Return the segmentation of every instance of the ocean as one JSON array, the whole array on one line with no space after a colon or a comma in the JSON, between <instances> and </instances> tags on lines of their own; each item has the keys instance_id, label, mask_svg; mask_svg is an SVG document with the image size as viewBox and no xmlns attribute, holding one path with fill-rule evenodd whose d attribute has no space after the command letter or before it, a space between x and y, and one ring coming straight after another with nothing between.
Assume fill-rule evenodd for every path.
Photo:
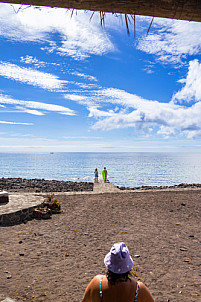
<instances>
[{"instance_id":1,"label":"ocean","mask_svg":"<svg viewBox=\"0 0 201 302\"><path fill-rule=\"evenodd\" d=\"M71 181L82 181L93 182L94 171L97 167L101 177L101 172L104 167L107 167L109 181L118 186L132 187L145 186L167 186L176 185L182 183L201 183L201 153L151 153L147 152L119 153L82 153L76 152L74 153L0 153L0 177L9 177L16 178L16 177L32 179L32 178L49 179Z\"/></svg>"}]
</instances>

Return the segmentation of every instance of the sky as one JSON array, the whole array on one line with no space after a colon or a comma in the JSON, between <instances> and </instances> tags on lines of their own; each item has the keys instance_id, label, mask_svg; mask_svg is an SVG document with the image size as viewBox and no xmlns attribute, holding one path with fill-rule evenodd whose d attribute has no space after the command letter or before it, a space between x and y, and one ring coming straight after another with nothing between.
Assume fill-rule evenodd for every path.
<instances>
[{"instance_id":1,"label":"sky","mask_svg":"<svg viewBox=\"0 0 201 302\"><path fill-rule=\"evenodd\" d=\"M106 14L105 25L101 26L99 13L53 8L15 5L0 3L0 152L183 152L201 152L201 23L161 18L155 18L148 33L152 18L144 16L136 16L135 31L132 22L129 24L130 34L127 33L124 17Z\"/></svg>"}]
</instances>

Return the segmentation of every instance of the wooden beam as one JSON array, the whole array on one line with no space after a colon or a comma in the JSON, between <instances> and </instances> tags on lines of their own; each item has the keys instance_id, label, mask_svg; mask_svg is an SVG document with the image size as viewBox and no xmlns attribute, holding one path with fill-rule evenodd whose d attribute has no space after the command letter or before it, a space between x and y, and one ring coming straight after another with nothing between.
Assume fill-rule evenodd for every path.
<instances>
[{"instance_id":1,"label":"wooden beam","mask_svg":"<svg viewBox=\"0 0 201 302\"><path fill-rule=\"evenodd\" d=\"M187 20L192 21L201 21L201 0L115 0L96 0L98 1L90 0L4 0L3 3L14 3L39 6L59 7L71 9L78 9L86 10L107 12L128 14L143 15L168 18L175 19Z\"/></svg>"}]
</instances>

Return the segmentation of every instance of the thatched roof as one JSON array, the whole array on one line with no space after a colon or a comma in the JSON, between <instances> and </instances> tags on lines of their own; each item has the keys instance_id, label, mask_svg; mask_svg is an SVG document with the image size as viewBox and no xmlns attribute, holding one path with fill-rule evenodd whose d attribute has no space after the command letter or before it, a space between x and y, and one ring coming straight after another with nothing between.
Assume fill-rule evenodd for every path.
<instances>
[{"instance_id":1,"label":"thatched roof","mask_svg":"<svg viewBox=\"0 0 201 302\"><path fill-rule=\"evenodd\" d=\"M95 11L108 12L128 14L140 15L144 15L158 17L164 17L174 19L179 19L193 21L201 21L201 0L136 0L95 0L97 1L91 0L4 0L3 2L11 3L15 3L40 6L61 7L66 8L81 9Z\"/></svg>"}]
</instances>

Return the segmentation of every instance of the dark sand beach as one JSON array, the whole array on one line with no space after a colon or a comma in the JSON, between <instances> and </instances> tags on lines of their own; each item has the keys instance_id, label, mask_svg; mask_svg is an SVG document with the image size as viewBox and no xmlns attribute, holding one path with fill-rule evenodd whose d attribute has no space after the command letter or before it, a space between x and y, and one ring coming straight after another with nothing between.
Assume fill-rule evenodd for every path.
<instances>
[{"instance_id":1,"label":"dark sand beach","mask_svg":"<svg viewBox=\"0 0 201 302\"><path fill-rule=\"evenodd\" d=\"M1 227L0 261L1 265L0 272L1 277L0 288L0 297L8 297L22 301L81 301L86 285L94 275L104 273L105 269L103 262L104 256L115 242L123 241L128 245L130 252L134 259L134 267L133 271L137 279L142 281L148 286L154 297L156 302L178 301L195 302L201 301L201 273L200 254L201 230L200 226L201 216L200 206L201 196L201 189L152 191L105 194L58 195L58 199L66 213L54 215L48 220L32 220L24 224L6 227ZM136 254L141 257L134 258Z\"/></svg>"}]
</instances>

